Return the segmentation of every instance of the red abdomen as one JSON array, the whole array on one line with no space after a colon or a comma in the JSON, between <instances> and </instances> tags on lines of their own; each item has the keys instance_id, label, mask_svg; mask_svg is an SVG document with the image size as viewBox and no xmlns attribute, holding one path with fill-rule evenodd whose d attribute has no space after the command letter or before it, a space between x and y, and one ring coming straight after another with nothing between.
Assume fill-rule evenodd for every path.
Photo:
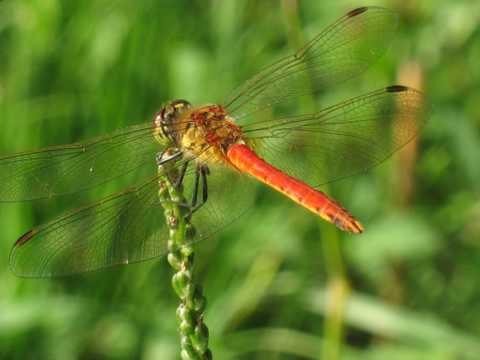
<instances>
[{"instance_id":1,"label":"red abdomen","mask_svg":"<svg viewBox=\"0 0 480 360\"><path fill-rule=\"evenodd\" d=\"M354 233L359 233L363 232L363 226L345 209L338 203L329 197L324 193L315 189L303 182L284 173L257 156L255 152L246 145L242 144L235 144L230 147L227 153L227 158L237 169L250 175L278 191L304 207L318 215L322 218L334 224L342 230Z\"/></svg>"}]
</instances>

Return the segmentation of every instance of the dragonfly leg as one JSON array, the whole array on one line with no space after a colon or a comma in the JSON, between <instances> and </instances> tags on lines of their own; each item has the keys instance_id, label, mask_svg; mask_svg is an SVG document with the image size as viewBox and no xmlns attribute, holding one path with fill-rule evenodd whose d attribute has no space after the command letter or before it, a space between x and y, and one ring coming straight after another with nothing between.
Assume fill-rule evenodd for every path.
<instances>
[{"instance_id":1,"label":"dragonfly leg","mask_svg":"<svg viewBox=\"0 0 480 360\"><path fill-rule=\"evenodd\" d=\"M205 165L203 166L201 166L200 173L201 171L202 185L202 201L201 205L205 204L207 202L208 196L208 182L207 177L210 173L209 168Z\"/></svg>"},{"instance_id":2,"label":"dragonfly leg","mask_svg":"<svg viewBox=\"0 0 480 360\"><path fill-rule=\"evenodd\" d=\"M195 170L194 187L193 187L191 204L190 205L190 212L193 213L193 209L195 208L197 204L198 194L198 190L200 178L201 168L200 166L197 166Z\"/></svg>"},{"instance_id":3,"label":"dragonfly leg","mask_svg":"<svg viewBox=\"0 0 480 360\"><path fill-rule=\"evenodd\" d=\"M173 182L174 187L178 189L183 183L184 177L186 173L189 163L187 160L181 167L179 171L178 175L174 181Z\"/></svg>"},{"instance_id":4,"label":"dragonfly leg","mask_svg":"<svg viewBox=\"0 0 480 360\"><path fill-rule=\"evenodd\" d=\"M193 213L202 207L206 202L208 198L208 186L207 177L209 174L209 168L205 165L199 165L196 169L194 187L192 195L192 200L188 217L191 217ZM201 179L202 195L201 202L198 203L198 191Z\"/></svg>"},{"instance_id":5,"label":"dragonfly leg","mask_svg":"<svg viewBox=\"0 0 480 360\"><path fill-rule=\"evenodd\" d=\"M182 157L183 153L180 151L173 151L170 147L161 152L156 155L156 161L158 166L163 166L171 161L175 161ZM173 184L175 188L179 188L182 184L188 165L189 161L185 161L180 168L179 173L174 177L169 175L169 179Z\"/></svg>"},{"instance_id":6,"label":"dragonfly leg","mask_svg":"<svg viewBox=\"0 0 480 360\"><path fill-rule=\"evenodd\" d=\"M176 160L180 158L183 154L181 151L176 151L172 153L172 152L171 148L168 148L163 151L157 154L156 158L157 166L161 166L167 163L167 162Z\"/></svg>"}]
</instances>

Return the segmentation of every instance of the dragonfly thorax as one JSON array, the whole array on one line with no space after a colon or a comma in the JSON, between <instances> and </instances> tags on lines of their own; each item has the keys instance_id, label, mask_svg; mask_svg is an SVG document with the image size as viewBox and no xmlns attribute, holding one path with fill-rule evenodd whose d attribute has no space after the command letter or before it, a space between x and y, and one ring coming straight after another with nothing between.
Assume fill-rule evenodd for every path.
<instances>
[{"instance_id":1,"label":"dragonfly thorax","mask_svg":"<svg viewBox=\"0 0 480 360\"><path fill-rule=\"evenodd\" d=\"M179 140L178 147L182 149L186 156L197 159L205 163L225 163L226 154L230 146L239 142L243 142L243 136L241 128L235 124L233 118L228 114L224 108L218 105L207 105L191 109L178 118Z\"/></svg>"},{"instance_id":2,"label":"dragonfly thorax","mask_svg":"<svg viewBox=\"0 0 480 360\"><path fill-rule=\"evenodd\" d=\"M205 163L225 163L226 153L231 145L239 142L243 142L243 137L241 128L235 124L233 119L221 105L207 105L193 108L190 103L185 100L174 100L163 107L160 111L156 113L153 121L154 133L155 138L162 144L182 151L185 157L198 160Z\"/></svg>"}]
</instances>

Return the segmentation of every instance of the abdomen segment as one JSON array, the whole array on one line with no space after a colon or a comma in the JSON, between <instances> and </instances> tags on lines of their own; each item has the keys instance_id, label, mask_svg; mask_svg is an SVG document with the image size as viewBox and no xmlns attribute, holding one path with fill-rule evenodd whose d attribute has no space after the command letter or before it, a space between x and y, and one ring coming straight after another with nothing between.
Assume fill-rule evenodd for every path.
<instances>
[{"instance_id":1,"label":"abdomen segment","mask_svg":"<svg viewBox=\"0 0 480 360\"><path fill-rule=\"evenodd\" d=\"M262 182L280 192L307 209L318 215L325 220L332 223L342 230L354 233L359 233L363 232L363 226L345 209L338 203L329 197L324 193L315 189L303 182L286 174L268 163L256 155L257 154L246 145L242 144L235 144L230 147L227 153L228 160L240 171L247 173Z\"/></svg>"}]
</instances>

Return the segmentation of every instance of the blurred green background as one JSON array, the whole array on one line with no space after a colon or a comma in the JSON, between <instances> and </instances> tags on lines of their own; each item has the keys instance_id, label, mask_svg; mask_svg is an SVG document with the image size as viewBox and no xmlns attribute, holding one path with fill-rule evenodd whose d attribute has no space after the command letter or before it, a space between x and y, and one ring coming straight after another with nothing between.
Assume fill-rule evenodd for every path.
<instances>
[{"instance_id":1,"label":"blurred green background","mask_svg":"<svg viewBox=\"0 0 480 360\"><path fill-rule=\"evenodd\" d=\"M350 9L362 5L381 5L398 11L401 19L398 33L387 55L350 87L358 94L397 82L424 90L435 109L416 142L370 173L333 184L328 190L364 222L366 233L356 237L347 236L279 196L262 191L252 213L214 239L197 244L196 275L209 300L206 321L211 333L211 347L215 359L480 359L480 51L480 4L479 0L369 1L198 1L14 0L0 2L0 151L1 155L46 145L68 143L101 134L126 125L148 121L166 100L183 97L195 104L217 101L288 47L293 49ZM61 199L55 202L0 204L0 359L177 359L179 346L175 320L176 299L170 286L171 272L165 258L136 265L57 280L27 280L14 277L8 270L8 254L15 239L33 225L49 219L73 204ZM328 103L342 99L328 93ZM315 100L324 105L326 94Z\"/></svg>"}]
</instances>

